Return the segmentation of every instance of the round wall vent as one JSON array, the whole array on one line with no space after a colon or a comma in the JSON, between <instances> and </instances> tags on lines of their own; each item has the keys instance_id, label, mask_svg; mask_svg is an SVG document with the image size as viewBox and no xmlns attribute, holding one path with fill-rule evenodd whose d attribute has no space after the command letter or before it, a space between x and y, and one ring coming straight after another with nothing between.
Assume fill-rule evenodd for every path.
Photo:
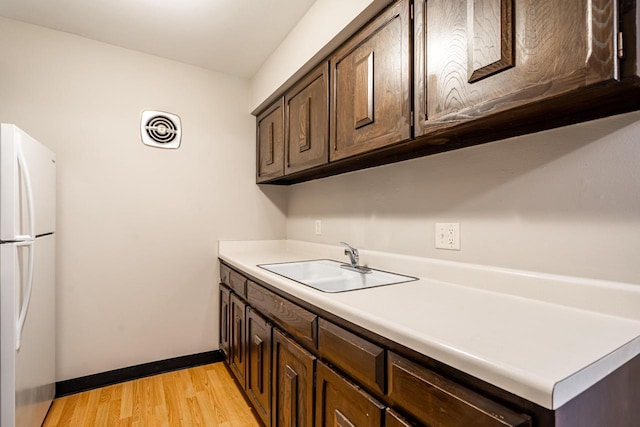
<instances>
[{"instance_id":1,"label":"round wall vent","mask_svg":"<svg viewBox=\"0 0 640 427\"><path fill-rule=\"evenodd\" d=\"M181 124L179 116L170 113L159 111L146 110L142 112L141 125L141 132L142 142L147 145L155 147L176 149L180 146L181 136Z\"/></svg>"}]
</instances>

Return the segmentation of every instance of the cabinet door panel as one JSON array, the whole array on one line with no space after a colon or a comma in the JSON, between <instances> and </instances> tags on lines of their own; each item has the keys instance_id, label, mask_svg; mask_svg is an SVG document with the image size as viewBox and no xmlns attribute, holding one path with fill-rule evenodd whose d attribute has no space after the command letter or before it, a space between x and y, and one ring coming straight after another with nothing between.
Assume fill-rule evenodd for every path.
<instances>
[{"instance_id":1,"label":"cabinet door panel","mask_svg":"<svg viewBox=\"0 0 640 427\"><path fill-rule=\"evenodd\" d=\"M274 328L273 336L272 409L272 425L280 427L313 427L313 377L316 358L290 339Z\"/></svg>"},{"instance_id":2,"label":"cabinet door panel","mask_svg":"<svg viewBox=\"0 0 640 427\"><path fill-rule=\"evenodd\" d=\"M223 352L226 359L229 360L230 334L230 295L230 290L224 286L220 286L220 348Z\"/></svg>"},{"instance_id":3,"label":"cabinet door panel","mask_svg":"<svg viewBox=\"0 0 640 427\"><path fill-rule=\"evenodd\" d=\"M283 176L284 170L284 97L273 103L270 107L257 117L257 145L256 160L257 164L256 171L256 182L260 183L279 177Z\"/></svg>"},{"instance_id":4,"label":"cabinet door panel","mask_svg":"<svg viewBox=\"0 0 640 427\"><path fill-rule=\"evenodd\" d=\"M329 127L328 104L328 96L329 86L328 63L323 63L314 70L288 92L285 97L286 117L285 151L286 155L285 174L291 174L315 166L324 164L328 162L328 131Z\"/></svg>"},{"instance_id":5,"label":"cabinet door panel","mask_svg":"<svg viewBox=\"0 0 640 427\"><path fill-rule=\"evenodd\" d=\"M346 427L381 427L384 415L384 406L359 388L342 377L322 363L318 363L316 381L316 427L331 427L335 426Z\"/></svg>"},{"instance_id":6,"label":"cabinet door panel","mask_svg":"<svg viewBox=\"0 0 640 427\"><path fill-rule=\"evenodd\" d=\"M411 105L410 34L409 1L401 0L387 9L338 50L331 58L332 103L331 120L331 143L330 160L337 160L409 139L411 135Z\"/></svg>"},{"instance_id":7,"label":"cabinet door panel","mask_svg":"<svg viewBox=\"0 0 640 427\"><path fill-rule=\"evenodd\" d=\"M270 388L271 362L271 335L272 329L270 324L260 315L254 310L247 307L246 324L247 360L246 389L247 394L254 406L258 414L266 426L270 426L271 408L271 392Z\"/></svg>"},{"instance_id":8,"label":"cabinet door panel","mask_svg":"<svg viewBox=\"0 0 640 427\"><path fill-rule=\"evenodd\" d=\"M416 0L415 5L415 89L416 135L454 126L458 123L493 114L565 93L596 83L616 79L618 74L614 40L615 24L614 2L610 0L569 0L560 2L556 0Z\"/></svg>"},{"instance_id":9,"label":"cabinet door panel","mask_svg":"<svg viewBox=\"0 0 640 427\"><path fill-rule=\"evenodd\" d=\"M245 379L245 361L246 357L245 334L245 310L246 306L244 302L232 293L230 299L231 320L230 331L230 347L231 361L230 365L235 376L242 387L246 388Z\"/></svg>"}]
</instances>

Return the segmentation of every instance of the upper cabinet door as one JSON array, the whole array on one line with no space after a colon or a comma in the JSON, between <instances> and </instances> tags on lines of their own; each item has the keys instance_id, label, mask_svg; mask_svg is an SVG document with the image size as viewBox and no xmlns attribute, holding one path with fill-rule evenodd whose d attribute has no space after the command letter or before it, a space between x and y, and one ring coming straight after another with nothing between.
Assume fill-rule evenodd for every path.
<instances>
[{"instance_id":1,"label":"upper cabinet door","mask_svg":"<svg viewBox=\"0 0 640 427\"><path fill-rule=\"evenodd\" d=\"M330 125L331 133L330 161L337 160L406 140L411 137L411 74L410 35L411 21L409 15L409 0L401 0L390 7L356 34L331 57L332 104Z\"/></svg>"},{"instance_id":2,"label":"upper cabinet door","mask_svg":"<svg viewBox=\"0 0 640 427\"><path fill-rule=\"evenodd\" d=\"M617 78L617 62L615 49L616 19L615 0L415 0L415 107L417 136L510 109L546 99L596 83Z\"/></svg>"},{"instance_id":3,"label":"upper cabinet door","mask_svg":"<svg viewBox=\"0 0 640 427\"><path fill-rule=\"evenodd\" d=\"M286 116L285 121L286 126L285 137L285 175L328 163L329 127L328 105L329 93L329 67L327 61L323 63L311 72L285 95Z\"/></svg>"},{"instance_id":4,"label":"upper cabinet door","mask_svg":"<svg viewBox=\"0 0 640 427\"><path fill-rule=\"evenodd\" d=\"M284 170L284 98L281 98L273 104L257 117L257 143L256 158L257 156L256 179L257 183L268 181L275 178L283 176Z\"/></svg>"}]
</instances>

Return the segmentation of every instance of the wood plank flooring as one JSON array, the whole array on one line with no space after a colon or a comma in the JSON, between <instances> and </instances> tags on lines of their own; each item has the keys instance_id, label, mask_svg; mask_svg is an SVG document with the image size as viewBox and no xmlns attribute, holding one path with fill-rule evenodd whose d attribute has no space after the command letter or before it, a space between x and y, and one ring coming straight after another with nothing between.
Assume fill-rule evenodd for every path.
<instances>
[{"instance_id":1,"label":"wood plank flooring","mask_svg":"<svg viewBox=\"0 0 640 427\"><path fill-rule=\"evenodd\" d=\"M157 375L55 399L42 427L66 426L78 427L102 426L106 427L123 426L140 427L155 426L256 427L260 424L223 362Z\"/></svg>"}]
</instances>

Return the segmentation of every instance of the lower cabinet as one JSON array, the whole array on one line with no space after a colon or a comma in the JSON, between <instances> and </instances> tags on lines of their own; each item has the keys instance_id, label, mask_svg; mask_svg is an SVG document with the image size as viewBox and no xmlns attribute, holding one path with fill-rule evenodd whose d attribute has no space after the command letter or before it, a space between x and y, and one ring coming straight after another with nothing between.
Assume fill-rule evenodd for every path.
<instances>
[{"instance_id":1,"label":"lower cabinet","mask_svg":"<svg viewBox=\"0 0 640 427\"><path fill-rule=\"evenodd\" d=\"M232 270L226 276L238 276L240 284L247 282L247 293L243 286L229 287L225 284L220 285L220 344L231 370L265 427L400 427L423 426L463 427L532 427L532 415L520 413L396 353L379 342L366 338L347 326L330 322L280 295ZM554 422L536 422L537 427L557 426Z\"/></svg>"},{"instance_id":2,"label":"lower cabinet","mask_svg":"<svg viewBox=\"0 0 640 427\"><path fill-rule=\"evenodd\" d=\"M317 364L316 381L316 427L382 427L384 415L385 406L370 396L358 387L345 379L324 364L320 362Z\"/></svg>"},{"instance_id":3,"label":"lower cabinet","mask_svg":"<svg viewBox=\"0 0 640 427\"><path fill-rule=\"evenodd\" d=\"M279 427L313 427L313 396L314 370L316 357L301 347L278 330L273 329L273 369L272 378L273 382L272 425Z\"/></svg>"},{"instance_id":4,"label":"lower cabinet","mask_svg":"<svg viewBox=\"0 0 640 427\"><path fill-rule=\"evenodd\" d=\"M230 297L230 336L230 352L229 363L232 371L243 388L245 388L245 353L246 349L245 342L245 311L246 305L236 294L232 293Z\"/></svg>"},{"instance_id":5,"label":"lower cabinet","mask_svg":"<svg viewBox=\"0 0 640 427\"><path fill-rule=\"evenodd\" d=\"M249 398L253 404L258 415L266 426L270 426L271 416L271 350L271 342L272 326L266 319L253 309L248 307L246 311L246 341L247 345L246 362L246 391Z\"/></svg>"}]
</instances>

